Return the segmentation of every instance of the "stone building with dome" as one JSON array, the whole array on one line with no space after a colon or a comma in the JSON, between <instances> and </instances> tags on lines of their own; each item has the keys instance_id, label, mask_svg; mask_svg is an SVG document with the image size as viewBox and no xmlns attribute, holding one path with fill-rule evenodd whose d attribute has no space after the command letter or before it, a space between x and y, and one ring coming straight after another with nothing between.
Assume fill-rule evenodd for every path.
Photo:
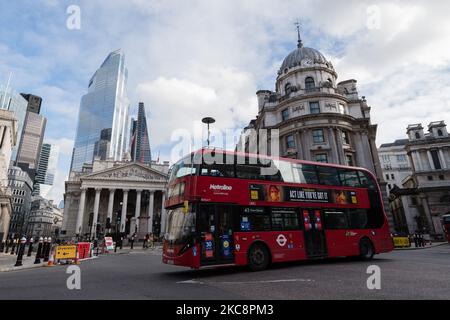
<instances>
[{"instance_id":1,"label":"stone building with dome","mask_svg":"<svg viewBox=\"0 0 450 320\"><path fill-rule=\"evenodd\" d=\"M382 189L386 212L388 210L386 190L375 142L377 130L377 125L371 123L370 113L371 109L364 96L359 96L356 80L352 79L337 82L338 75L331 62L318 50L304 46L299 36L297 48L286 56L278 72L275 84L275 90L257 90L258 112L256 119L252 120L247 128L258 129L278 129L280 141L279 150L280 156L306 160L356 166L367 168L377 176ZM388 219L392 227L392 218L388 212Z\"/></svg>"}]
</instances>

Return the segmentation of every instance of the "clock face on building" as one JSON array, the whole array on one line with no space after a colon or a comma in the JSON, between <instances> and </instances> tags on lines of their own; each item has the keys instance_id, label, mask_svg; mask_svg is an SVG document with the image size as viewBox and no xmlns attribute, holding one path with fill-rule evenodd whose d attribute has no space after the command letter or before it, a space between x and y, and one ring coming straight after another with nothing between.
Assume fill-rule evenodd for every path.
<instances>
[{"instance_id":1,"label":"clock face on building","mask_svg":"<svg viewBox=\"0 0 450 320\"><path fill-rule=\"evenodd\" d=\"M307 58L303 59L301 62L301 64L304 65L308 66L313 64L313 61L311 59Z\"/></svg>"}]
</instances>

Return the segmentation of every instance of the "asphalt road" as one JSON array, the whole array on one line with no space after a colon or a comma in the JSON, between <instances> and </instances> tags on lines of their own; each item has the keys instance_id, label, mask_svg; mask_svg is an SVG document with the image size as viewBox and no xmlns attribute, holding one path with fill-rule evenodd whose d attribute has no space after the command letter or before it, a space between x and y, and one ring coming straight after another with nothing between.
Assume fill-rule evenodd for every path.
<instances>
[{"instance_id":1,"label":"asphalt road","mask_svg":"<svg viewBox=\"0 0 450 320\"><path fill-rule=\"evenodd\" d=\"M299 262L273 265L271 269L261 272L250 272L246 268L232 267L196 270L162 264L160 251L137 252L104 256L84 262L80 265L81 273L81 290L69 290L65 284L70 275L66 273L67 266L59 266L0 273L0 300L13 299L198 299L373 299L450 299L450 244L436 247L418 250L396 251L378 256L370 262L364 262L353 259L338 259L308 262ZM369 265L378 265L381 271L381 289L368 290L366 282L369 276L366 272Z\"/></svg>"}]
</instances>

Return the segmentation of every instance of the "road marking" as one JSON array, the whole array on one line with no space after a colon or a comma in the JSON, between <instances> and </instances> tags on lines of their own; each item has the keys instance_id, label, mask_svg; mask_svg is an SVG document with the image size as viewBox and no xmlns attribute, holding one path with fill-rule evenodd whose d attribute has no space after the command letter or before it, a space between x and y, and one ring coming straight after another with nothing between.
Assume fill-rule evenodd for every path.
<instances>
[{"instance_id":1,"label":"road marking","mask_svg":"<svg viewBox=\"0 0 450 320\"><path fill-rule=\"evenodd\" d=\"M295 282L314 282L314 280L310 279L295 278L293 279L284 279L266 280L244 281L211 281L206 284L228 284L232 285L239 284L248 284L269 283L274 283ZM185 284L205 284L205 282L199 281L195 279L189 279L191 280L180 281L176 283Z\"/></svg>"}]
</instances>

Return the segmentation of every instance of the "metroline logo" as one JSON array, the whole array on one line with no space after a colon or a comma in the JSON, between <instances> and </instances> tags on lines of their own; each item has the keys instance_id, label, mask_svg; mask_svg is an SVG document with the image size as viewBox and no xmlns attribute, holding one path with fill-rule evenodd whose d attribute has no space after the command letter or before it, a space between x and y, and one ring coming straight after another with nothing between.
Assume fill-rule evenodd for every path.
<instances>
[{"instance_id":1,"label":"metroline logo","mask_svg":"<svg viewBox=\"0 0 450 320\"><path fill-rule=\"evenodd\" d=\"M223 190L230 191L232 190L232 186L224 185L210 184L209 189L216 190Z\"/></svg>"}]
</instances>

